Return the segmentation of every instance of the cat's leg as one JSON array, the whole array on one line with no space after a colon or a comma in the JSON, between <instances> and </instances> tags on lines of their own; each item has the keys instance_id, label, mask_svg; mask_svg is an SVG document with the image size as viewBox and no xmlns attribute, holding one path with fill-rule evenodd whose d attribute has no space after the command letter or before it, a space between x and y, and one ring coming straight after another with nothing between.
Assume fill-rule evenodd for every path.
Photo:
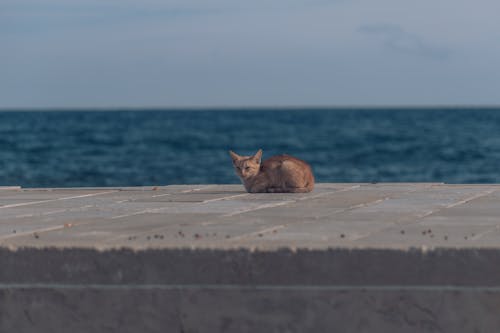
<instances>
[{"instance_id":1,"label":"cat's leg","mask_svg":"<svg viewBox=\"0 0 500 333\"><path fill-rule=\"evenodd\" d=\"M267 192L270 193L283 193L288 192L283 189L284 188L278 187L269 187L268 189L267 187Z\"/></svg>"},{"instance_id":2,"label":"cat's leg","mask_svg":"<svg viewBox=\"0 0 500 333\"><path fill-rule=\"evenodd\" d=\"M284 187L286 188L278 187L270 187L272 188L268 188L267 191L269 193L306 193L311 191L312 189L308 187Z\"/></svg>"},{"instance_id":3,"label":"cat's leg","mask_svg":"<svg viewBox=\"0 0 500 333\"><path fill-rule=\"evenodd\" d=\"M307 193L312 191L312 188L310 187L296 187L292 188L288 188L286 192L293 193Z\"/></svg>"},{"instance_id":4,"label":"cat's leg","mask_svg":"<svg viewBox=\"0 0 500 333\"><path fill-rule=\"evenodd\" d=\"M268 187L265 192L272 193L304 193L311 192L312 188L308 186L309 187L294 187L287 186L283 187Z\"/></svg>"},{"instance_id":5,"label":"cat's leg","mask_svg":"<svg viewBox=\"0 0 500 333\"><path fill-rule=\"evenodd\" d=\"M250 193L265 193L267 192L267 188L264 184L256 183L257 184L253 184L247 191Z\"/></svg>"}]
</instances>

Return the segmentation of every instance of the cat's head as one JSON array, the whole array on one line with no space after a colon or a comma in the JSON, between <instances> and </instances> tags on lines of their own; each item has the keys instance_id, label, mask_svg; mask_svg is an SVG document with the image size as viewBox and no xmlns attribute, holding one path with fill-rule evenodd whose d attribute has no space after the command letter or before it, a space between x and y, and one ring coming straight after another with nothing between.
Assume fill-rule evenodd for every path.
<instances>
[{"instance_id":1,"label":"cat's head","mask_svg":"<svg viewBox=\"0 0 500 333\"><path fill-rule=\"evenodd\" d=\"M230 155L231 156L236 173L241 179L247 179L251 178L255 176L259 173L262 155L262 150L260 149L255 155L251 156L241 156L237 154L232 151L229 151Z\"/></svg>"}]
</instances>

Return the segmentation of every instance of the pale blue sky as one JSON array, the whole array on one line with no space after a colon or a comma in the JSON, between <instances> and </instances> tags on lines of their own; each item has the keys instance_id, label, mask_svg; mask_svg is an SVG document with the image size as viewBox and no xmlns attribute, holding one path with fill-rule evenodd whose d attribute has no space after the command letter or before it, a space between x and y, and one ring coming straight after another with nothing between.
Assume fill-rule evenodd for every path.
<instances>
[{"instance_id":1,"label":"pale blue sky","mask_svg":"<svg viewBox=\"0 0 500 333\"><path fill-rule=\"evenodd\" d=\"M255 0L251 1L217 0L132 1L128 0L1 0L0 5L0 108L59 107L178 107L248 106L425 105L500 105L500 2L496 0L424 0L416 1L394 0L279 0Z\"/></svg>"}]
</instances>

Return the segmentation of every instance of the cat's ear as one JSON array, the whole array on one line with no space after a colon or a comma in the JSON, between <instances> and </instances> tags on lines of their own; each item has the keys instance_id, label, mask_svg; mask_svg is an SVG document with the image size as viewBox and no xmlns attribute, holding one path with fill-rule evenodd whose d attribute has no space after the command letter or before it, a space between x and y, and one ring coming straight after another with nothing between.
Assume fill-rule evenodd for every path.
<instances>
[{"instance_id":1,"label":"cat's ear","mask_svg":"<svg viewBox=\"0 0 500 333\"><path fill-rule=\"evenodd\" d=\"M230 150L229 153L233 161L234 162L242 158L240 157L242 156L240 156L234 152Z\"/></svg>"},{"instance_id":2,"label":"cat's ear","mask_svg":"<svg viewBox=\"0 0 500 333\"><path fill-rule=\"evenodd\" d=\"M253 159L258 163L262 162L261 161L262 156L263 152L262 149L259 149L257 153L253 156Z\"/></svg>"}]
</instances>

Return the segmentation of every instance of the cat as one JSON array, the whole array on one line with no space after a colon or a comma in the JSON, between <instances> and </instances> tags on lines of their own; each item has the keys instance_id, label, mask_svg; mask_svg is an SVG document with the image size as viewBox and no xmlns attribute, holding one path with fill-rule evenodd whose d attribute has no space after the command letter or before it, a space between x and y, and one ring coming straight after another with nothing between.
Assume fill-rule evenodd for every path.
<instances>
[{"instance_id":1,"label":"cat","mask_svg":"<svg viewBox=\"0 0 500 333\"><path fill-rule=\"evenodd\" d=\"M241 156L231 151L229 151L236 172L248 193L260 193L264 192L275 193L300 193L311 192L314 187L314 177L310 166L306 162L294 157L287 155L281 155L273 156L261 163L262 153L262 148L253 156Z\"/></svg>"}]
</instances>

